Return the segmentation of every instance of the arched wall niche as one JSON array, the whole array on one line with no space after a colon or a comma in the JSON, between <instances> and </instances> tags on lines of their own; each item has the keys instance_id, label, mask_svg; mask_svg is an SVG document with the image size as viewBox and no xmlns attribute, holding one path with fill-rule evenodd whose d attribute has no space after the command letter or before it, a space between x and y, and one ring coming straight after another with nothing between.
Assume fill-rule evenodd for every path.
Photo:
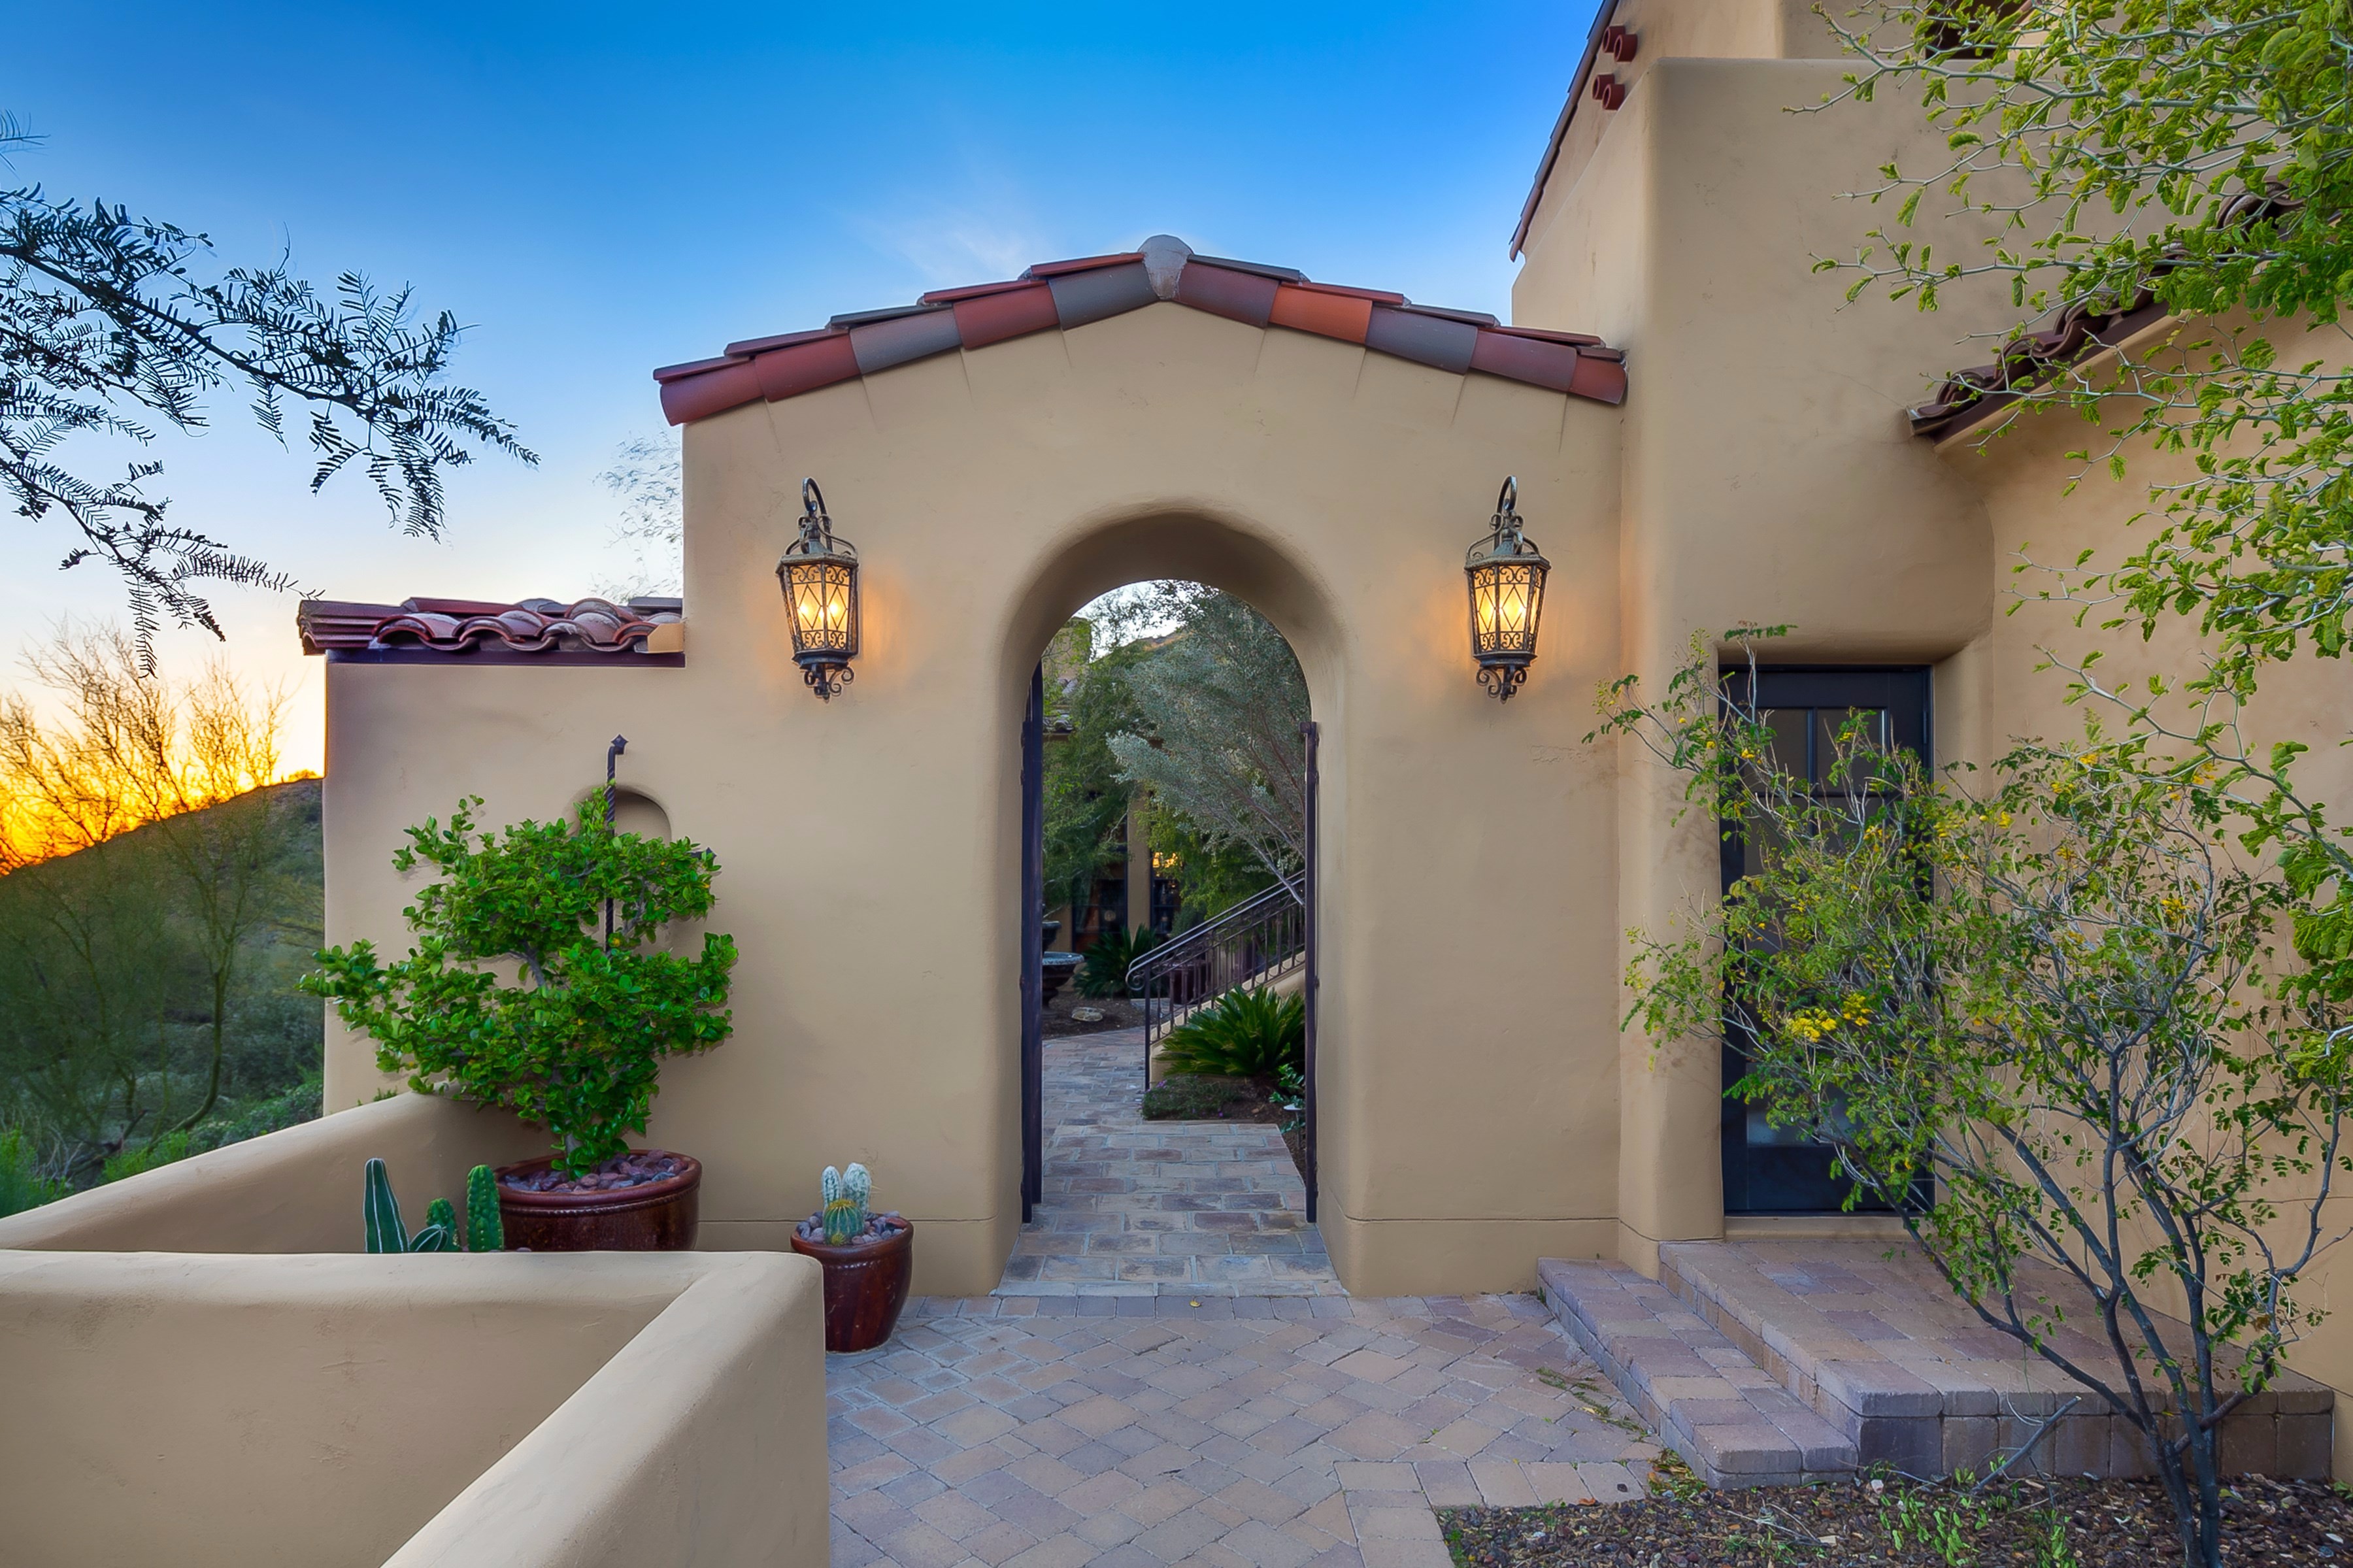
<instances>
[{"instance_id":1,"label":"arched wall niche","mask_svg":"<svg viewBox=\"0 0 2353 1568\"><path fill-rule=\"evenodd\" d=\"M612 820L616 830L649 837L667 838L672 836L669 811L655 796L634 785L617 783L613 786L614 806ZM602 794L602 784L578 791L570 804L569 815L576 816L582 804Z\"/></svg>"},{"instance_id":2,"label":"arched wall niche","mask_svg":"<svg viewBox=\"0 0 2353 1568\"><path fill-rule=\"evenodd\" d=\"M667 838L671 837L670 822L666 809L651 796L631 787L616 785L613 823L617 830L652 838Z\"/></svg>"}]
</instances>

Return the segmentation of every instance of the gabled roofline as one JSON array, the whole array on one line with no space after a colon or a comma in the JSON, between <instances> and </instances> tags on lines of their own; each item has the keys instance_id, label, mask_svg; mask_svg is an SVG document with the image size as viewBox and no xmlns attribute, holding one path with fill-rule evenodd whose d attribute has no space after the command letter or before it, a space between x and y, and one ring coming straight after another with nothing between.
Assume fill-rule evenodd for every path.
<instances>
[{"instance_id":1,"label":"gabled roofline","mask_svg":"<svg viewBox=\"0 0 2353 1568\"><path fill-rule=\"evenodd\" d=\"M1506 256L1515 260L1521 254L1532 223L1557 160L1574 114L1586 97L1588 80L1600 49L1603 34L1614 20L1620 0L1605 0L1599 9L1563 108L1556 122L1514 232Z\"/></svg>"},{"instance_id":2,"label":"gabled roofline","mask_svg":"<svg viewBox=\"0 0 2353 1568\"><path fill-rule=\"evenodd\" d=\"M1066 331L1164 300L1261 328L1280 327L1327 337L1459 374L1476 371L1616 406L1627 392L1623 354L1588 335L1505 327L1490 314L1416 305L1400 293L1311 282L1296 269L1202 257L1172 237L1155 236L1136 251L1037 264L1011 280L928 291L914 305L837 315L824 328L732 342L722 356L656 370L665 417L677 426L764 400L774 402L938 354L974 349L1053 328Z\"/></svg>"}]
</instances>

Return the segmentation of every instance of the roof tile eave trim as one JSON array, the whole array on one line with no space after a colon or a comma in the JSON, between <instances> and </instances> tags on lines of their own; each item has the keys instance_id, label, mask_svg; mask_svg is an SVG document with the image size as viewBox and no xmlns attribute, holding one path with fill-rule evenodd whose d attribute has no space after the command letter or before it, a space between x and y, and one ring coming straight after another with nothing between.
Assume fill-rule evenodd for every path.
<instances>
[{"instance_id":1,"label":"roof tile eave trim","mask_svg":"<svg viewBox=\"0 0 2353 1568\"><path fill-rule=\"evenodd\" d=\"M1143 252L1038 264L1015 280L930 291L915 306L838 316L826 328L732 343L728 355L661 372L661 404L669 423L682 425L761 401L776 402L938 355L976 349L1050 329L1070 331L1166 300L1262 329L1282 326L1455 374L1480 372L1614 406L1623 402L1627 384L1622 353L1590 335L1509 326L1485 313L1416 305L1400 293L1310 281L1293 270L1188 255L1174 274L1155 279Z\"/></svg>"},{"instance_id":2,"label":"roof tile eave trim","mask_svg":"<svg viewBox=\"0 0 2353 1568\"><path fill-rule=\"evenodd\" d=\"M398 605L307 599L297 604L296 626L305 653L470 657L485 648L519 656L586 655L597 661L651 656L646 645L658 627L681 622L683 611L643 599L625 605L593 596L568 602L535 598L517 603L412 598Z\"/></svg>"},{"instance_id":3,"label":"roof tile eave trim","mask_svg":"<svg viewBox=\"0 0 2353 1568\"><path fill-rule=\"evenodd\" d=\"M2004 344L1995 363L1948 374L1930 402L1905 410L1908 426L1914 437L1942 441L1978 428L2061 371L2113 349L2171 318L2166 307L2144 288L2126 310L2094 312L2077 308L2063 312L2050 328L2022 334Z\"/></svg>"}]
</instances>

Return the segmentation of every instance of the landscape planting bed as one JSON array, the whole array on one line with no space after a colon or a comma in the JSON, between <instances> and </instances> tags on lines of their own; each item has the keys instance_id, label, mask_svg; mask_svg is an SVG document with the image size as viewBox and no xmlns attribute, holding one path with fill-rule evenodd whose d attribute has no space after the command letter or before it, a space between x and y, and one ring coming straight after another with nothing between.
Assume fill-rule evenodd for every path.
<instances>
[{"instance_id":1,"label":"landscape planting bed","mask_svg":"<svg viewBox=\"0 0 2353 1568\"><path fill-rule=\"evenodd\" d=\"M1940 1568L2066 1563L2074 1568L2157 1568L2180 1561L2169 1505L2155 1481L2089 1479L2003 1483L1971 1500L1956 1483L1848 1480L1813 1486L1724 1491L1706 1489L1678 1464L1658 1466L1648 1499L1609 1505L1440 1509L1439 1520L1456 1563L1463 1568L1744 1568L1801 1564L1813 1568ZM2235 1568L2345 1561L2353 1551L2353 1500L2330 1483L2249 1478L2226 1489L2226 1561Z\"/></svg>"}]
</instances>

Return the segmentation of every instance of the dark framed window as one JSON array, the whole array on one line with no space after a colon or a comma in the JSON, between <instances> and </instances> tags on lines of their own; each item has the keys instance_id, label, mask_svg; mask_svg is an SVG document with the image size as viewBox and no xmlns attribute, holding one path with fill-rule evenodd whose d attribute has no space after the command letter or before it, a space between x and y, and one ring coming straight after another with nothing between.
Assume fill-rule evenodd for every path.
<instances>
[{"instance_id":1,"label":"dark framed window","mask_svg":"<svg viewBox=\"0 0 2353 1568\"><path fill-rule=\"evenodd\" d=\"M1831 790L1835 739L1860 714L1875 731L1879 745L1912 751L1925 765L1932 765L1929 670L1924 668L1783 667L1751 670L1744 666L1723 672L1731 700L1756 706L1774 733L1776 763L1825 795ZM1721 1128L1725 1213L1730 1215L1837 1213L1845 1207L1851 1184L1833 1176L1831 1148L1769 1123L1763 1110L1731 1097L1728 1090L1746 1073L1746 1033L1728 1030L1723 1044L1724 1103ZM1755 849L1739 822L1723 823L1722 880L1725 891L1753 865ZM1865 1196L1855 1208L1887 1213L1892 1205Z\"/></svg>"}]
</instances>

